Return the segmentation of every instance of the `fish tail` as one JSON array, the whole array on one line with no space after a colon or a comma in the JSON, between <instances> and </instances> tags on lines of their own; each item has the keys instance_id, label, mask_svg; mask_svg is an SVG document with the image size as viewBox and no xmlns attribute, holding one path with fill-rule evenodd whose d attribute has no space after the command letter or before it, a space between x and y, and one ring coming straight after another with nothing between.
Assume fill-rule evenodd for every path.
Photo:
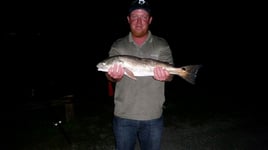
<instances>
[{"instance_id":1,"label":"fish tail","mask_svg":"<svg viewBox=\"0 0 268 150\"><path fill-rule=\"evenodd\" d=\"M195 82L197 75L198 71L202 65L190 65L181 67L180 66L180 70L178 74L185 80L192 84L195 84Z\"/></svg>"}]
</instances>

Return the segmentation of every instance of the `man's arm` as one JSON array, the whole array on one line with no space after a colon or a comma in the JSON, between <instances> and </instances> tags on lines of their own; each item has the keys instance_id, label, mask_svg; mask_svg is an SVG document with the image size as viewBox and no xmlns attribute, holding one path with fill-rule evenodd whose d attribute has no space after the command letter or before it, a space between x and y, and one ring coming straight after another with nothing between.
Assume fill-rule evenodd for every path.
<instances>
[{"instance_id":1,"label":"man's arm","mask_svg":"<svg viewBox=\"0 0 268 150\"><path fill-rule=\"evenodd\" d=\"M106 72L105 75L107 79L108 80L112 82L116 82L119 81L113 78Z\"/></svg>"}]
</instances>

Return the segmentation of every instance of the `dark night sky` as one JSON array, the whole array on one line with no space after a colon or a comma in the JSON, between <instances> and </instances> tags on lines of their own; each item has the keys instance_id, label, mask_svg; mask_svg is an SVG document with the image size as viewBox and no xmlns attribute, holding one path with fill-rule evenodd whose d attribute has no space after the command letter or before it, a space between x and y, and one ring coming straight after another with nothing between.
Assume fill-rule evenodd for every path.
<instances>
[{"instance_id":1,"label":"dark night sky","mask_svg":"<svg viewBox=\"0 0 268 150\"><path fill-rule=\"evenodd\" d=\"M42 87L54 85L62 85L57 88L71 90L73 89L85 91L91 87L98 91L105 91L106 81L102 73L96 71L96 63L105 58L111 45L114 40L128 33L128 26L126 20L127 0L119 0L117 1L105 1L71 2L47 4L36 3L34 4L8 4L5 10L6 15L4 21L5 55L7 59L5 67L8 87L20 87L17 89L30 89L33 87ZM252 74L248 73L248 68L255 66L248 58L253 59L254 55L250 50L253 45L250 36L253 31L248 29L251 25L249 22L250 12L244 10L241 4L218 2L211 3L205 2L180 2L172 0L153 0L154 18L151 28L152 32L167 39L173 52L176 65L199 64L203 64L196 87L191 87L178 78L169 84L171 89L179 89L189 94L193 91L199 93L204 93L212 95L223 95L236 98L237 105L245 99L243 97L259 97L258 93L253 93L252 89L259 89L256 81Z\"/></svg>"}]
</instances>

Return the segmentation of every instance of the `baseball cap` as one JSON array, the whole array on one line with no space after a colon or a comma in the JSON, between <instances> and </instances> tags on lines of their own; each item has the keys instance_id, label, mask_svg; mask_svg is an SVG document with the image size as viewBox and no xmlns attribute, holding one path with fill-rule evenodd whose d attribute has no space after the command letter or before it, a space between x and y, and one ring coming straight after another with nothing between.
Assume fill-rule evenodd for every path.
<instances>
[{"instance_id":1,"label":"baseball cap","mask_svg":"<svg viewBox=\"0 0 268 150\"><path fill-rule=\"evenodd\" d=\"M129 14L133 11L137 9L143 9L149 13L151 16L151 7L147 1L149 0L134 0L131 4L129 8L128 14Z\"/></svg>"}]
</instances>

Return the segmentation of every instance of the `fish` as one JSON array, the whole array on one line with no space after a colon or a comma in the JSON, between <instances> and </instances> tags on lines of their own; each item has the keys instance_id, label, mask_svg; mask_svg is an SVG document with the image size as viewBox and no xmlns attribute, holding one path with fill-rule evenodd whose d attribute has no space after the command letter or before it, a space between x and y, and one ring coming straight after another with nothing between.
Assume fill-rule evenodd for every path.
<instances>
[{"instance_id":1,"label":"fish","mask_svg":"<svg viewBox=\"0 0 268 150\"><path fill-rule=\"evenodd\" d=\"M173 65L166 62L150 58L144 58L128 55L114 55L116 56L111 56L99 62L96 66L98 71L104 72L108 72L108 69L114 65L115 64L121 64L124 69L124 75L134 80L138 80L137 79L136 77L149 76L154 76L154 72L153 71L156 66L159 66L165 68L169 73L170 74L179 76L183 79L192 84L195 84L197 74L202 65L198 64L181 66L182 67L176 67Z\"/></svg>"}]
</instances>

